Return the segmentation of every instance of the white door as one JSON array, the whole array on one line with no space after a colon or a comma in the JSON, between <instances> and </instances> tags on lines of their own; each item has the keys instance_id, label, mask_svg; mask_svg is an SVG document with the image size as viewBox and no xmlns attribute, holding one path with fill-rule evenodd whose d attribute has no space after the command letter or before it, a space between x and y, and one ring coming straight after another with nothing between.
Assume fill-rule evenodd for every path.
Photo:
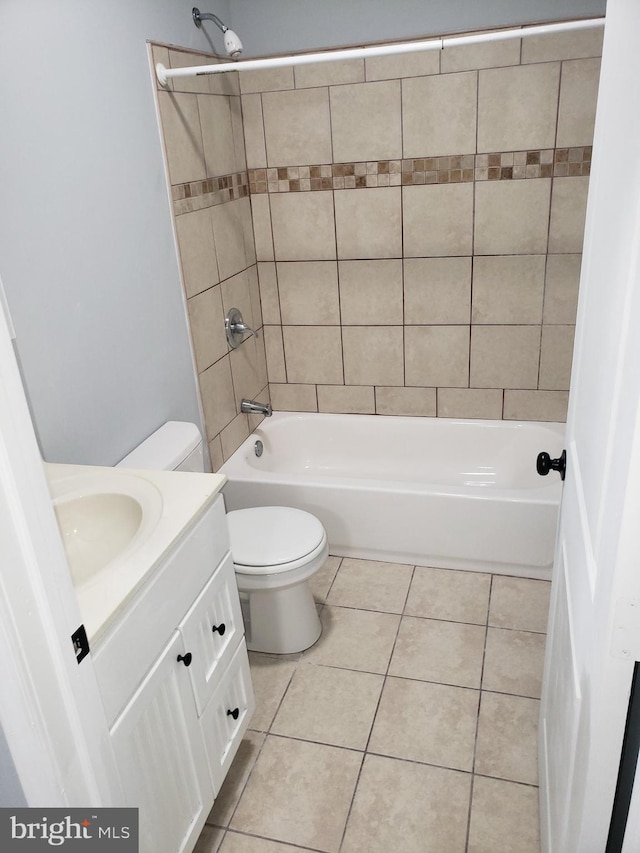
<instances>
[{"instance_id":1,"label":"white door","mask_svg":"<svg viewBox=\"0 0 640 853\"><path fill-rule=\"evenodd\" d=\"M542 846L545 853L605 853L634 665L640 654L640 548L640 157L640 52L636 41L640 28L640 4L635 0L609 0L585 235L585 245L566 441L567 467L555 563L540 724L540 775ZM624 851L640 851L640 837L630 841L631 826L639 822L630 819Z\"/></svg>"}]
</instances>

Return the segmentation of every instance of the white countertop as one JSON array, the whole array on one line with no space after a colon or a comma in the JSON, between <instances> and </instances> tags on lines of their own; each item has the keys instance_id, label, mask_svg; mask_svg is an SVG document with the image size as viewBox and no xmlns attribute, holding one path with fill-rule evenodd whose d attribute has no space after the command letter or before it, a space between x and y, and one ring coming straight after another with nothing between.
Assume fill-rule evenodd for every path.
<instances>
[{"instance_id":1,"label":"white countertop","mask_svg":"<svg viewBox=\"0 0 640 853\"><path fill-rule=\"evenodd\" d=\"M141 587L184 533L194 524L216 497L227 480L224 475L169 471L144 470L65 464L43 463L54 503L100 492L129 492L129 484L135 488L137 480L142 480L142 491L152 499L154 518L149 528L142 531L120 555L84 582L75 584L79 606L89 641L94 642L115 619L124 606Z\"/></svg>"}]
</instances>

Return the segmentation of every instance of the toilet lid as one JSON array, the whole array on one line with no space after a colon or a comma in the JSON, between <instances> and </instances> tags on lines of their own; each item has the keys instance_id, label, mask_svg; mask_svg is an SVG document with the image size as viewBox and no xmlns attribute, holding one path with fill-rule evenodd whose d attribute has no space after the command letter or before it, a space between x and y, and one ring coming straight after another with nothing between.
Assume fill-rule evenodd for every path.
<instances>
[{"instance_id":1,"label":"toilet lid","mask_svg":"<svg viewBox=\"0 0 640 853\"><path fill-rule=\"evenodd\" d=\"M298 561L314 551L321 545L326 536L324 528L320 521L310 513L288 507L270 506L258 507L227 512L227 518L230 534L232 556L236 565L240 567L246 567L254 573L262 567L266 573L270 568Z\"/></svg>"}]
</instances>

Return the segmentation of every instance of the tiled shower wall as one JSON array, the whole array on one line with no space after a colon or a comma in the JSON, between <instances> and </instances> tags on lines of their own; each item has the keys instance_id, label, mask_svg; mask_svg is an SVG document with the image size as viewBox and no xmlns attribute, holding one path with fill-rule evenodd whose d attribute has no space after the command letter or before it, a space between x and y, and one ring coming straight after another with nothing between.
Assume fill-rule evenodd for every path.
<instances>
[{"instance_id":1,"label":"tiled shower wall","mask_svg":"<svg viewBox=\"0 0 640 853\"><path fill-rule=\"evenodd\" d=\"M192 340L213 471L228 458L255 426L255 419L239 412L242 397L268 401L267 377L261 311L245 155L238 76L234 73L211 77L189 78L171 82L168 92L158 87L159 110ZM247 338L238 349L231 350L225 338L224 317L232 306L240 309L247 325L259 331L259 336ZM215 62L212 57L153 44L153 60L171 68Z\"/></svg>"},{"instance_id":2,"label":"tiled shower wall","mask_svg":"<svg viewBox=\"0 0 640 853\"><path fill-rule=\"evenodd\" d=\"M565 420L601 45L601 31L587 31L416 54L240 74L240 87L270 391L274 409L291 410L544 420Z\"/></svg>"}]
</instances>

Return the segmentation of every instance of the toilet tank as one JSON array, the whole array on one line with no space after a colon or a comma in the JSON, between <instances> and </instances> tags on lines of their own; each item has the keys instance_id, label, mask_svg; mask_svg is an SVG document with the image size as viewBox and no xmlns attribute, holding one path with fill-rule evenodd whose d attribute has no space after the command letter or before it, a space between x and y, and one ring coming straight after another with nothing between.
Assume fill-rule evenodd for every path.
<instances>
[{"instance_id":1,"label":"toilet tank","mask_svg":"<svg viewBox=\"0 0 640 853\"><path fill-rule=\"evenodd\" d=\"M174 470L196 472L204 472L204 461L202 437L197 426L192 423L169 421L162 426L119 462L116 467L163 470Z\"/></svg>"}]
</instances>

